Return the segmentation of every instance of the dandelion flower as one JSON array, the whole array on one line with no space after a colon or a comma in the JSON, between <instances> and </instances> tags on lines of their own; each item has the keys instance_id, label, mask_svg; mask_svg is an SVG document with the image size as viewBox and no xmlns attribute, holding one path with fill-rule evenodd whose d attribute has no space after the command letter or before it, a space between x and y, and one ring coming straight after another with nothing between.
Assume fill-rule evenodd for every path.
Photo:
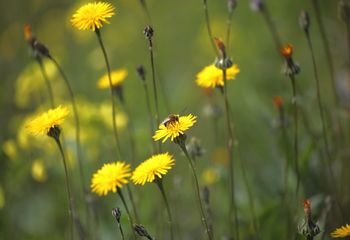
<instances>
[{"instance_id":1,"label":"dandelion flower","mask_svg":"<svg viewBox=\"0 0 350 240\"><path fill-rule=\"evenodd\" d=\"M196 84L201 87L206 88L211 88L220 87L224 86L224 83L222 70L219 69L214 65L213 64L206 67L196 75ZM227 76L227 80L233 80L237 77L236 76L240 71L237 64L233 64L230 68L227 68L226 72Z\"/></svg>"},{"instance_id":2,"label":"dandelion flower","mask_svg":"<svg viewBox=\"0 0 350 240\"><path fill-rule=\"evenodd\" d=\"M190 128L192 126L193 126L196 121L197 117L192 115L193 114L190 114L186 116L173 115L171 115L176 117L176 120L169 122L160 124L158 129L153 137L154 141L158 141L158 140L162 139L163 144L169 137L172 142L173 140L179 136L184 134L184 132Z\"/></svg>"},{"instance_id":3,"label":"dandelion flower","mask_svg":"<svg viewBox=\"0 0 350 240\"><path fill-rule=\"evenodd\" d=\"M72 17L70 21L73 26L80 30L90 30L94 31L102 27L104 22L109 24L109 21L107 19L112 17L115 13L114 11L115 9L113 5L109 3L105 2L95 2L91 3L88 3L79 8Z\"/></svg>"},{"instance_id":4,"label":"dandelion flower","mask_svg":"<svg viewBox=\"0 0 350 240\"><path fill-rule=\"evenodd\" d=\"M340 238L348 236L350 236L350 225L348 224L346 224L346 225L339 228L338 228L331 233L331 237L334 238Z\"/></svg>"},{"instance_id":5,"label":"dandelion flower","mask_svg":"<svg viewBox=\"0 0 350 240\"><path fill-rule=\"evenodd\" d=\"M62 123L69 113L69 112L68 108L60 106L56 107L58 108L48 110L48 111L38 116L29 122L26 126L26 127L33 135L48 134L51 129L57 127Z\"/></svg>"},{"instance_id":6,"label":"dandelion flower","mask_svg":"<svg viewBox=\"0 0 350 240\"><path fill-rule=\"evenodd\" d=\"M137 167L134 171L131 178L134 183L137 184L143 185L147 182L152 182L157 178L162 178L162 175L164 175L171 169L174 164L175 160L174 161L173 156L168 153L163 153L161 154L157 154L146 160Z\"/></svg>"},{"instance_id":7,"label":"dandelion flower","mask_svg":"<svg viewBox=\"0 0 350 240\"><path fill-rule=\"evenodd\" d=\"M103 165L101 169L100 169L93 175L91 185L91 190L95 193L100 196L106 196L109 191L116 192L118 188L122 188L123 185L128 183L128 179L131 175L130 170L130 165L123 162L117 162L113 163L108 163Z\"/></svg>"},{"instance_id":8,"label":"dandelion flower","mask_svg":"<svg viewBox=\"0 0 350 240\"><path fill-rule=\"evenodd\" d=\"M125 69L120 69L111 72L111 76L112 86L115 87L120 86L128 74L128 71ZM98 80L97 85L98 88L103 89L110 88L108 73L107 73Z\"/></svg>"}]
</instances>

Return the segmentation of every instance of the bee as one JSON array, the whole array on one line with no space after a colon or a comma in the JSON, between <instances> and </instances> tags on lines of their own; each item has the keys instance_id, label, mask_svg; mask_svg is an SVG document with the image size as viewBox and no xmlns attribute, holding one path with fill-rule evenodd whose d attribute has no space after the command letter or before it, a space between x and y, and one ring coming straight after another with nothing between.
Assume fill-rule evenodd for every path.
<instances>
[{"instance_id":1,"label":"bee","mask_svg":"<svg viewBox=\"0 0 350 240\"><path fill-rule=\"evenodd\" d=\"M163 120L161 124L162 124L166 127L168 127L169 124L172 124L176 122L179 122L179 116L174 114L170 114L167 118Z\"/></svg>"}]
</instances>

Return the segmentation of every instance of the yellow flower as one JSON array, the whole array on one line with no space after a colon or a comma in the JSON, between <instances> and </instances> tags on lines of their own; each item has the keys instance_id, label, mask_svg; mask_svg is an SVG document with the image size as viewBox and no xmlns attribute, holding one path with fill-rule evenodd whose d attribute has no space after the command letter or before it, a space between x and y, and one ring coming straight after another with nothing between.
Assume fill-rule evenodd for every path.
<instances>
[{"instance_id":1,"label":"yellow flower","mask_svg":"<svg viewBox=\"0 0 350 240\"><path fill-rule=\"evenodd\" d=\"M157 141L163 138L163 144L169 137L171 141L172 141L179 136L184 134L184 132L192 126L193 126L196 121L197 117L192 115L192 114L187 115L189 116L184 116L174 115L177 119L170 122L167 123L169 124L162 123L159 125L159 129L158 129L153 137L154 141Z\"/></svg>"},{"instance_id":2,"label":"yellow flower","mask_svg":"<svg viewBox=\"0 0 350 240\"><path fill-rule=\"evenodd\" d=\"M91 3L88 3L79 8L72 17L70 21L73 26L80 30L90 30L94 31L102 27L104 22L105 23L109 23L107 19L111 17L115 14L114 11L115 9L113 5L109 3L105 2L95 2Z\"/></svg>"},{"instance_id":3,"label":"yellow flower","mask_svg":"<svg viewBox=\"0 0 350 240\"><path fill-rule=\"evenodd\" d=\"M350 236L350 225L348 224L346 224L346 225L339 228L338 228L331 233L331 237L334 238L340 238L348 236Z\"/></svg>"},{"instance_id":4,"label":"yellow flower","mask_svg":"<svg viewBox=\"0 0 350 240\"><path fill-rule=\"evenodd\" d=\"M130 165L123 162L117 162L113 163L108 163L103 165L101 169L100 169L93 175L91 185L91 190L95 193L100 196L106 196L109 191L116 192L118 188L122 188L123 185L128 183L128 179L131 175L130 170Z\"/></svg>"},{"instance_id":5,"label":"yellow flower","mask_svg":"<svg viewBox=\"0 0 350 240\"><path fill-rule=\"evenodd\" d=\"M48 110L48 111L38 116L29 122L26 126L26 127L33 135L46 134L48 133L51 128L58 126L61 124L69 113L69 110L65 107L60 106L56 108Z\"/></svg>"},{"instance_id":6,"label":"yellow flower","mask_svg":"<svg viewBox=\"0 0 350 240\"><path fill-rule=\"evenodd\" d=\"M125 69L121 69L113 71L111 73L112 86L115 87L121 85L125 78L128 74L128 71ZM110 87L108 73L105 74L105 75L101 77L97 83L97 87L101 89L111 88Z\"/></svg>"},{"instance_id":7,"label":"yellow flower","mask_svg":"<svg viewBox=\"0 0 350 240\"><path fill-rule=\"evenodd\" d=\"M196 82L198 86L205 88L214 88L220 86L224 86L224 83L222 73L223 75L222 70L219 69L212 64L206 67L196 75ZM227 76L227 80L233 80L237 77L236 76L240 71L237 64L233 64L230 68L228 68L226 72Z\"/></svg>"},{"instance_id":8,"label":"yellow flower","mask_svg":"<svg viewBox=\"0 0 350 240\"><path fill-rule=\"evenodd\" d=\"M147 182L152 182L157 178L162 178L162 175L164 175L171 169L174 164L175 160L174 161L173 156L168 153L162 153L164 154L160 154L154 155L150 158L146 160L137 167L134 171L131 178L134 183L134 184L138 184L143 185Z\"/></svg>"}]
</instances>

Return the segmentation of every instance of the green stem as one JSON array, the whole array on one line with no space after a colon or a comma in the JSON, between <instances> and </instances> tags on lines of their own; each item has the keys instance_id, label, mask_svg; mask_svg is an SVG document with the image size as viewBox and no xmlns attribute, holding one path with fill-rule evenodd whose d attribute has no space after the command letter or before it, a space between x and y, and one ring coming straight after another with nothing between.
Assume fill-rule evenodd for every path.
<instances>
[{"instance_id":1,"label":"green stem","mask_svg":"<svg viewBox=\"0 0 350 240\"><path fill-rule=\"evenodd\" d=\"M199 184L197 176L196 169L190 156L188 152L184 143L179 143L179 146L186 156L189 162L193 175L195 182L195 187L199 205L200 207L201 219L206 229L206 232L209 240L211 240L213 239L212 234L209 227L208 226L207 219L206 219L203 206L200 193Z\"/></svg>"},{"instance_id":2,"label":"green stem","mask_svg":"<svg viewBox=\"0 0 350 240\"><path fill-rule=\"evenodd\" d=\"M131 155L132 161L131 161L134 165L136 158L137 160L137 151L136 147L135 134L133 122L131 114L129 109L126 103L125 102L123 103L124 111L125 111L127 115L129 120L128 123L128 130L130 142L131 150Z\"/></svg>"},{"instance_id":3,"label":"green stem","mask_svg":"<svg viewBox=\"0 0 350 240\"><path fill-rule=\"evenodd\" d=\"M227 76L226 69L221 70L223 74L224 88L224 99L225 109L226 121L228 133L227 144L227 148L229 161L229 165L230 187L230 206L229 215L230 223L235 226L235 239L239 240L239 228L237 210L235 196L235 191L234 172L233 149L233 131L231 123L230 114L230 110L227 91ZM223 53L223 59L225 59L227 55ZM234 217L234 221L232 220L232 216ZM232 232L231 233L231 237L233 237Z\"/></svg>"},{"instance_id":4,"label":"green stem","mask_svg":"<svg viewBox=\"0 0 350 240\"><path fill-rule=\"evenodd\" d=\"M294 161L295 169L297 180L296 190L295 195L297 199L298 196L300 181L300 176L299 161L299 157L298 138L298 116L297 97L296 86L295 79L294 75L290 75L291 82L292 86L292 95L293 112L294 130Z\"/></svg>"},{"instance_id":5,"label":"green stem","mask_svg":"<svg viewBox=\"0 0 350 240\"><path fill-rule=\"evenodd\" d=\"M139 222L140 222L140 219L138 215L136 205L134 200L133 195L132 193L129 185L125 186L127 187L127 190L130 201L134 212L136 221Z\"/></svg>"},{"instance_id":6,"label":"green stem","mask_svg":"<svg viewBox=\"0 0 350 240\"><path fill-rule=\"evenodd\" d=\"M134 224L132 216L129 210L124 197L120 188L118 188L117 192L121 199L127 213L129 220L131 228L134 238L135 239L136 239L136 235L133 228L133 222Z\"/></svg>"},{"instance_id":7,"label":"green stem","mask_svg":"<svg viewBox=\"0 0 350 240\"><path fill-rule=\"evenodd\" d=\"M227 23L226 40L226 51L229 52L230 42L231 31L232 23L233 14L233 10L231 11L229 11L227 19Z\"/></svg>"},{"instance_id":8,"label":"green stem","mask_svg":"<svg viewBox=\"0 0 350 240\"><path fill-rule=\"evenodd\" d=\"M105 49L99 29L96 29L95 32L103 54L106 65L107 70L108 74L108 78L109 82L111 95L112 107L112 119L113 129L116 145L118 157L120 160L122 155L121 150L120 141L119 143L119 138L116 121L115 102L115 100L113 94L113 88L111 75L111 71L109 61L107 55L106 49Z\"/></svg>"},{"instance_id":9,"label":"green stem","mask_svg":"<svg viewBox=\"0 0 350 240\"><path fill-rule=\"evenodd\" d=\"M203 0L203 6L205 17L206 25L209 38L211 44L216 56L220 55L216 47L210 24L210 21L208 9L207 0Z\"/></svg>"},{"instance_id":10,"label":"green stem","mask_svg":"<svg viewBox=\"0 0 350 240\"><path fill-rule=\"evenodd\" d=\"M266 5L262 11L262 13L263 15L267 25L275 43L275 48L276 46L277 53L279 53L282 46L282 43L279 35L275 25L272 20L269 12L267 8L267 6Z\"/></svg>"},{"instance_id":11,"label":"green stem","mask_svg":"<svg viewBox=\"0 0 350 240\"><path fill-rule=\"evenodd\" d=\"M145 79L143 82L142 82L145 94L146 103L149 120L150 128L150 138L151 140L154 133L154 126L151 107L150 100L150 98L147 83ZM152 149L154 155L156 152L156 145L155 141L151 141L152 143Z\"/></svg>"},{"instance_id":12,"label":"green stem","mask_svg":"<svg viewBox=\"0 0 350 240\"><path fill-rule=\"evenodd\" d=\"M123 231L122 226L120 222L116 223L118 224L118 228L119 228L122 239L122 240L126 240L125 239Z\"/></svg>"},{"instance_id":13,"label":"green stem","mask_svg":"<svg viewBox=\"0 0 350 240\"><path fill-rule=\"evenodd\" d=\"M168 216L168 220L170 229L170 234L171 240L175 239L174 238L173 223L172 216L168 200L164 190L163 183L162 179L158 179L155 181L160 191L166 206Z\"/></svg>"},{"instance_id":14,"label":"green stem","mask_svg":"<svg viewBox=\"0 0 350 240\"><path fill-rule=\"evenodd\" d=\"M53 93L52 86L49 80L45 69L41 58L37 57L39 58L36 58L38 64L39 64L43 77L44 80L46 85L49 97L50 104L53 109L55 106L54 97Z\"/></svg>"},{"instance_id":15,"label":"green stem","mask_svg":"<svg viewBox=\"0 0 350 240\"><path fill-rule=\"evenodd\" d=\"M73 200L71 195L71 191L69 181L67 164L65 155L60 141L58 137L54 137L55 140L59 149L60 153L62 157L62 161L64 166L65 178L67 194L68 201L69 207L68 211L71 222L70 227L70 238L73 239L74 239L73 226L74 222L73 211Z\"/></svg>"}]
</instances>

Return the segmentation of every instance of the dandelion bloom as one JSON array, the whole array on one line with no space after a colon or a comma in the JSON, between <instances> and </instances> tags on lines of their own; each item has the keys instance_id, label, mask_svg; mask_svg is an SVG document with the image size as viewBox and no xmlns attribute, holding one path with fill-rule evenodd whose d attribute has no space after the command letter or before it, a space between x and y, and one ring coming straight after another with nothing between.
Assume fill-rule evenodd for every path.
<instances>
[{"instance_id":1,"label":"dandelion bloom","mask_svg":"<svg viewBox=\"0 0 350 240\"><path fill-rule=\"evenodd\" d=\"M198 86L205 88L214 88L220 86L224 86L223 74L221 69L219 69L212 64L206 67L196 75L196 82ZM227 80L233 80L237 77L236 76L240 71L237 64L233 64L230 68L227 68L226 72L227 76Z\"/></svg>"},{"instance_id":2,"label":"dandelion bloom","mask_svg":"<svg viewBox=\"0 0 350 240\"><path fill-rule=\"evenodd\" d=\"M58 108L48 110L48 111L38 116L29 122L26 126L27 129L34 135L44 134L48 134L50 130L51 129L58 126L63 123L64 119L66 118L69 113L69 112L68 108L60 106L56 107Z\"/></svg>"},{"instance_id":3,"label":"dandelion bloom","mask_svg":"<svg viewBox=\"0 0 350 240\"><path fill-rule=\"evenodd\" d=\"M115 13L114 11L115 9L113 5L109 3L105 2L94 2L92 3L88 3L79 8L72 17L71 20L71 24L75 27L80 30L90 30L94 31L102 27L104 22L109 24L108 18L112 17Z\"/></svg>"},{"instance_id":4,"label":"dandelion bloom","mask_svg":"<svg viewBox=\"0 0 350 240\"><path fill-rule=\"evenodd\" d=\"M177 120L171 122L167 124L163 123L160 124L158 129L153 137L154 141L158 141L158 140L162 139L163 144L169 137L171 141L172 141L179 136L184 134L184 132L192 126L193 126L196 121L197 117L192 115L193 114L190 114L186 116L173 115L177 117Z\"/></svg>"},{"instance_id":5,"label":"dandelion bloom","mask_svg":"<svg viewBox=\"0 0 350 240\"><path fill-rule=\"evenodd\" d=\"M338 228L331 233L331 237L336 238L340 238L348 236L350 236L350 225L348 224L346 224L346 225L339 228Z\"/></svg>"},{"instance_id":6,"label":"dandelion bloom","mask_svg":"<svg viewBox=\"0 0 350 240\"><path fill-rule=\"evenodd\" d=\"M152 182L157 178L162 178L162 176L166 174L172 167L175 163L174 162L173 156L168 153L164 153L160 154L157 154L146 160L137 167L134 171L131 178L134 183L137 184L143 185L147 182Z\"/></svg>"},{"instance_id":7,"label":"dandelion bloom","mask_svg":"<svg viewBox=\"0 0 350 240\"><path fill-rule=\"evenodd\" d=\"M122 83L128 74L128 71L125 69L120 69L118 70L112 71L111 74L112 86L115 87L116 87L122 84ZM108 73L107 73L104 75L98 80L97 85L98 88L103 89L110 88Z\"/></svg>"},{"instance_id":8,"label":"dandelion bloom","mask_svg":"<svg viewBox=\"0 0 350 240\"><path fill-rule=\"evenodd\" d=\"M289 44L287 44L281 48L280 51L281 55L287 58L291 57L293 53L293 45Z\"/></svg>"},{"instance_id":9,"label":"dandelion bloom","mask_svg":"<svg viewBox=\"0 0 350 240\"><path fill-rule=\"evenodd\" d=\"M123 162L117 162L113 163L108 163L103 165L101 169L100 169L93 175L91 185L91 190L95 193L100 196L106 196L109 191L116 192L119 187L120 189L123 185L128 183L128 179L131 175L130 170L130 165Z\"/></svg>"}]
</instances>

